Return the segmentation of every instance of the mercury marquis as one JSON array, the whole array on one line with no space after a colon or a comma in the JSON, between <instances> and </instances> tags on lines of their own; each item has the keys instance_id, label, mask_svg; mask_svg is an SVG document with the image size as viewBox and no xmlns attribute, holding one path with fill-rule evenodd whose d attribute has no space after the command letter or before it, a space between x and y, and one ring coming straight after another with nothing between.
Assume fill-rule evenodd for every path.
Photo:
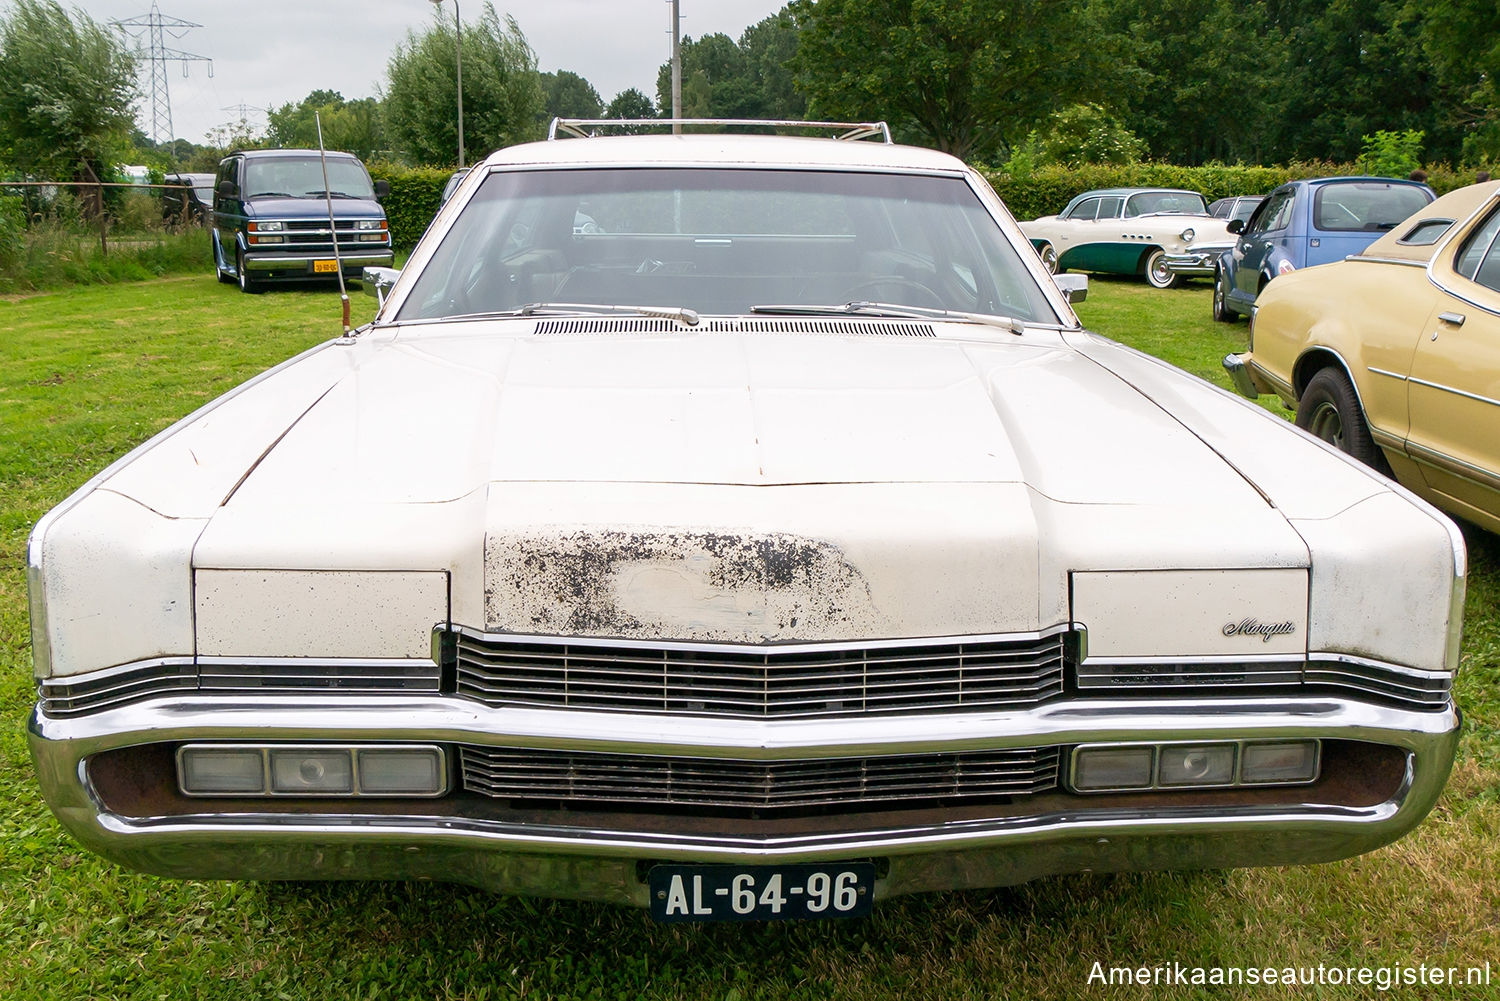
<instances>
[{"instance_id":1,"label":"mercury marquis","mask_svg":"<svg viewBox=\"0 0 1500 1001\"><path fill-rule=\"evenodd\" d=\"M1227 357L1224 363L1245 395L1274 393L1296 411L1296 422L1315 435L1389 475L1439 507L1500 533L1500 271L1500 181L1460 188L1422 207L1360 253L1310 272L1294 271L1266 287L1256 301L1249 352Z\"/></svg>"},{"instance_id":2,"label":"mercury marquis","mask_svg":"<svg viewBox=\"0 0 1500 1001\"><path fill-rule=\"evenodd\" d=\"M663 921L847 917L898 893L1006 885L1055 873L1312 863L1370 851L1419 824L1447 781L1460 722L1453 696L1466 555L1454 523L1392 482L1236 396L1087 330L1005 207L977 173L950 155L891 144L884 125L851 125L834 135L599 135L606 123L555 122L550 140L494 152L443 207L400 274L370 269L376 319L255 377L118 460L40 520L29 541L32 647L39 693L28 734L45 800L80 844L125 866L185 878L451 880L505 892L639 905Z\"/></svg>"},{"instance_id":3,"label":"mercury marquis","mask_svg":"<svg viewBox=\"0 0 1500 1001\"><path fill-rule=\"evenodd\" d=\"M1042 217L1020 225L1052 271L1074 270L1145 276L1152 287L1173 288L1181 277L1212 276L1214 259L1194 252L1199 245L1229 243L1227 220L1211 215L1201 193L1174 189L1119 188L1091 191L1074 197L1059 215Z\"/></svg>"}]
</instances>

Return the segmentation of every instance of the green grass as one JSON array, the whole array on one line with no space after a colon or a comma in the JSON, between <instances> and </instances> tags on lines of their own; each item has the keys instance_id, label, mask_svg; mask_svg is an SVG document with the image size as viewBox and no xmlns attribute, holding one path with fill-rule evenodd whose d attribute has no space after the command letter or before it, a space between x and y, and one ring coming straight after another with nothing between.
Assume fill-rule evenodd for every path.
<instances>
[{"instance_id":1,"label":"green grass","mask_svg":"<svg viewBox=\"0 0 1500 1001\"><path fill-rule=\"evenodd\" d=\"M252 298L202 276L65 292L0 303L0 714L0 992L8 999L119 998L735 998L1125 998L1144 992L1088 986L1092 965L1372 966L1423 963L1461 967L1500 959L1500 539L1468 530L1473 564L1459 700L1468 717L1459 763L1442 803L1417 831L1391 847L1347 862L1304 868L1055 878L995 891L923 895L882 902L869 920L825 924L687 927L654 925L642 912L599 905L506 898L450 885L217 883L172 881L126 872L77 847L44 808L32 777L22 728L34 698L25 625L23 546L31 522L116 455L257 370L337 332L337 297L327 291L278 291ZM1243 345L1246 327L1211 324L1205 286L1165 292L1097 280L1079 311L1094 328L1226 385L1218 359ZM1176 989L1173 997L1371 997L1374 989L1243 988L1232 991ZM1494 997L1477 988L1393 991L1398 997ZM371 300L355 295L356 315L367 316Z\"/></svg>"}]
</instances>

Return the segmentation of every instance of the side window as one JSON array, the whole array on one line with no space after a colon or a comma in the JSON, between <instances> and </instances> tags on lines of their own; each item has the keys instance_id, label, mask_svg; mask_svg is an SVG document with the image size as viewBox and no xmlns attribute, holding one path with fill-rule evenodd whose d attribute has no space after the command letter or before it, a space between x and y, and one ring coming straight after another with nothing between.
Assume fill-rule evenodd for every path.
<instances>
[{"instance_id":1,"label":"side window","mask_svg":"<svg viewBox=\"0 0 1500 1001\"><path fill-rule=\"evenodd\" d=\"M1098 219L1113 219L1119 217L1124 198L1117 196L1111 196L1100 199Z\"/></svg>"},{"instance_id":2,"label":"side window","mask_svg":"<svg viewBox=\"0 0 1500 1001\"><path fill-rule=\"evenodd\" d=\"M1081 202L1064 216L1070 220L1092 220L1096 218L1101 199L1097 198L1088 198Z\"/></svg>"},{"instance_id":3,"label":"side window","mask_svg":"<svg viewBox=\"0 0 1500 1001\"><path fill-rule=\"evenodd\" d=\"M1292 201L1291 191L1271 195L1258 209L1246 227L1246 232L1256 234L1283 229L1289 220Z\"/></svg>"},{"instance_id":4,"label":"side window","mask_svg":"<svg viewBox=\"0 0 1500 1001\"><path fill-rule=\"evenodd\" d=\"M1462 276L1492 289L1500 291L1500 238L1500 209L1496 209L1475 232L1466 239L1460 248L1455 263L1455 270Z\"/></svg>"}]
</instances>

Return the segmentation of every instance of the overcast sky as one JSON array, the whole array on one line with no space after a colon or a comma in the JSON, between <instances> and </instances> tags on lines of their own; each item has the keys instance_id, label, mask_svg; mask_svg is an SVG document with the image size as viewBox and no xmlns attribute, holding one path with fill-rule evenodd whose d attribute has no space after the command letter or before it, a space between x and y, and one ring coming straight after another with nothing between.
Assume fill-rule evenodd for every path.
<instances>
[{"instance_id":1,"label":"overcast sky","mask_svg":"<svg viewBox=\"0 0 1500 1001\"><path fill-rule=\"evenodd\" d=\"M375 95L383 85L388 56L409 30L424 28L435 16L431 0L157 0L161 15L203 25L164 37L166 47L213 59L212 78L205 63L189 63L186 78L179 62L167 65L175 137L203 143L208 130L237 120L244 104L255 122L264 125L263 109L297 101L318 87L335 90L349 99ZM541 71L572 70L590 81L606 103L621 90L634 86L654 99L657 68L670 57L670 3L662 0L502 0L493 4L499 14L512 13L536 54ZM694 38L719 31L737 40L743 29L780 9L786 0L681 0L683 34ZM84 0L75 4L99 22L143 18L151 11L151 0ZM149 77L143 72L138 122L150 134ZM483 0L458 0L465 24L479 17ZM454 0L443 0L442 17L452 19ZM60 0L66 9L75 6L74 0Z\"/></svg>"}]
</instances>

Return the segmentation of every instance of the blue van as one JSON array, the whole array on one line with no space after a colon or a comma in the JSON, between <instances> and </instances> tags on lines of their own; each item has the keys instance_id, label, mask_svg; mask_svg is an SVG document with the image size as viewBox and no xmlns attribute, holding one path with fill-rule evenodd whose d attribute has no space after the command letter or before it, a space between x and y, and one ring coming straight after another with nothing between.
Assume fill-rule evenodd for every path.
<instances>
[{"instance_id":1,"label":"blue van","mask_svg":"<svg viewBox=\"0 0 1500 1001\"><path fill-rule=\"evenodd\" d=\"M387 182L372 183L364 164L350 153L326 153L327 182L318 150L282 149L233 152L222 160L217 171L213 200L213 246L215 270L221 282L237 282L242 292L258 292L266 282L336 278L341 263L345 278L358 278L364 266L390 266L395 262L387 217L377 199L390 191ZM329 228L331 200L334 229ZM339 255L335 258L335 233Z\"/></svg>"}]
</instances>

